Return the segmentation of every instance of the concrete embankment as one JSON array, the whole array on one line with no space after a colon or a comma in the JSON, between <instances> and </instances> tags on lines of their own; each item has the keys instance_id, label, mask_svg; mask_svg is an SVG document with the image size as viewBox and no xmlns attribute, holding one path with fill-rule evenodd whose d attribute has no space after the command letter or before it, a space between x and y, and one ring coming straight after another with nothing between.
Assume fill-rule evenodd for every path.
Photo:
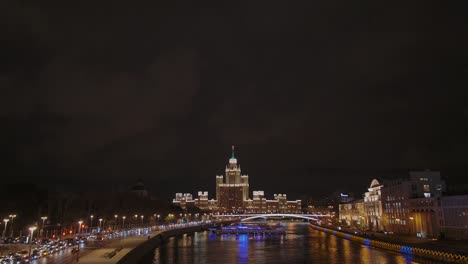
<instances>
[{"instance_id":1,"label":"concrete embankment","mask_svg":"<svg viewBox=\"0 0 468 264\"><path fill-rule=\"evenodd\" d=\"M373 247L392 251L405 254L409 254L415 256L447 262L460 263L468 263L468 256L460 254L441 251L430 249L426 249L422 247L417 247L406 245L402 243L392 243L375 239L368 238L355 235L332 229L310 224L311 228L349 240Z\"/></svg>"},{"instance_id":2,"label":"concrete embankment","mask_svg":"<svg viewBox=\"0 0 468 264\"><path fill-rule=\"evenodd\" d=\"M151 253L151 251L163 244L167 239L180 235L202 231L209 227L207 224L202 226L195 226L163 231L155 236L140 244L133 249L120 259L117 263L120 264L133 264L138 263L147 256Z\"/></svg>"}]
</instances>

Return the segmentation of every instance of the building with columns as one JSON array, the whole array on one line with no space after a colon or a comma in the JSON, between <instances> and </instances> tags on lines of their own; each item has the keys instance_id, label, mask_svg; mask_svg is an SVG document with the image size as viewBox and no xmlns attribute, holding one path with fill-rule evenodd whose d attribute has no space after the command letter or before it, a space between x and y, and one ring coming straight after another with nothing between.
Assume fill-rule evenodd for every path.
<instances>
[{"instance_id":1,"label":"building with columns","mask_svg":"<svg viewBox=\"0 0 468 264\"><path fill-rule=\"evenodd\" d=\"M383 186L377 179L373 179L367 193L365 191L364 198L365 225L365 226L370 229L374 231L380 231L384 230L382 222L382 190Z\"/></svg>"}]
</instances>

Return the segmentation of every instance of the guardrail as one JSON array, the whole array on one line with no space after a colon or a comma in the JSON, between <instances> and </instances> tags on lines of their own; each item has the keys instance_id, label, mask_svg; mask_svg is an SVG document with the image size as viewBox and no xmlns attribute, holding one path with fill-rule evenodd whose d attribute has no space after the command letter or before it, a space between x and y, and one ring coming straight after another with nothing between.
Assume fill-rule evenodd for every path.
<instances>
[{"instance_id":1,"label":"guardrail","mask_svg":"<svg viewBox=\"0 0 468 264\"><path fill-rule=\"evenodd\" d=\"M310 224L311 227L317 230L330 234L341 237L345 239L349 240L373 247L378 248L384 249L400 253L432 259L446 262L463 263L468 263L468 256L440 251L409 246L407 245L400 244L381 241L374 239L366 238L354 235L340 231Z\"/></svg>"}]
</instances>

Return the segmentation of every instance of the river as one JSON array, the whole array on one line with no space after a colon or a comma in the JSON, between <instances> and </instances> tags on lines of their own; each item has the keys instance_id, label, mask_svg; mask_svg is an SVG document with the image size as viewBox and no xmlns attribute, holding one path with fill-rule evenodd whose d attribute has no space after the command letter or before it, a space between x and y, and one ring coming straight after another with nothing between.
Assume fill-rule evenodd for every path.
<instances>
[{"instance_id":1,"label":"river","mask_svg":"<svg viewBox=\"0 0 468 264\"><path fill-rule=\"evenodd\" d=\"M293 223L286 223L286 235L259 236L249 235L217 235L208 231L189 234L169 239L164 245L154 250L151 255L145 258L141 263L152 263L156 264L169 263L267 263L389 263L436 263L423 259L417 259L410 256L369 247L312 229L305 223L297 222Z\"/></svg>"}]
</instances>

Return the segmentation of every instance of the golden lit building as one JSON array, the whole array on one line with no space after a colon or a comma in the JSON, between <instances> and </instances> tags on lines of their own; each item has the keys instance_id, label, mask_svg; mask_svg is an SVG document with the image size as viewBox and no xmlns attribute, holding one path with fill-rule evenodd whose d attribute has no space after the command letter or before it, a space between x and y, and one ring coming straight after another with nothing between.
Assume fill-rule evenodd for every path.
<instances>
[{"instance_id":1,"label":"golden lit building","mask_svg":"<svg viewBox=\"0 0 468 264\"><path fill-rule=\"evenodd\" d=\"M248 200L249 186L248 179L248 175L241 175L241 170L240 165L237 164L237 160L234 154L234 148L233 146L231 160L230 158L225 170L225 177L223 180L222 176L216 176L216 184L218 207L219 212L243 212L245 208L244 205L244 201Z\"/></svg>"},{"instance_id":2,"label":"golden lit building","mask_svg":"<svg viewBox=\"0 0 468 264\"><path fill-rule=\"evenodd\" d=\"M208 200L208 192L198 192L198 197L193 200L191 194L176 194L176 198L173 201L174 204L186 209L193 205L203 210L208 210L223 213L301 213L301 200L288 201L286 194L275 194L273 200L267 200L264 196L264 191L253 191L253 200L249 196L249 175L241 175L241 169L235 157L233 145L231 157L225 169L225 176L219 175L216 176L216 200Z\"/></svg>"},{"instance_id":3,"label":"golden lit building","mask_svg":"<svg viewBox=\"0 0 468 264\"><path fill-rule=\"evenodd\" d=\"M365 222L366 220L365 226L371 230L375 231L379 231L383 230L382 217L382 193L381 193L383 185L381 185L377 179L373 179L367 193L364 194L364 200Z\"/></svg>"},{"instance_id":4,"label":"golden lit building","mask_svg":"<svg viewBox=\"0 0 468 264\"><path fill-rule=\"evenodd\" d=\"M366 228L366 224L365 217L364 200L360 199L355 201L344 203L339 204L339 222L343 225L351 227Z\"/></svg>"}]
</instances>

